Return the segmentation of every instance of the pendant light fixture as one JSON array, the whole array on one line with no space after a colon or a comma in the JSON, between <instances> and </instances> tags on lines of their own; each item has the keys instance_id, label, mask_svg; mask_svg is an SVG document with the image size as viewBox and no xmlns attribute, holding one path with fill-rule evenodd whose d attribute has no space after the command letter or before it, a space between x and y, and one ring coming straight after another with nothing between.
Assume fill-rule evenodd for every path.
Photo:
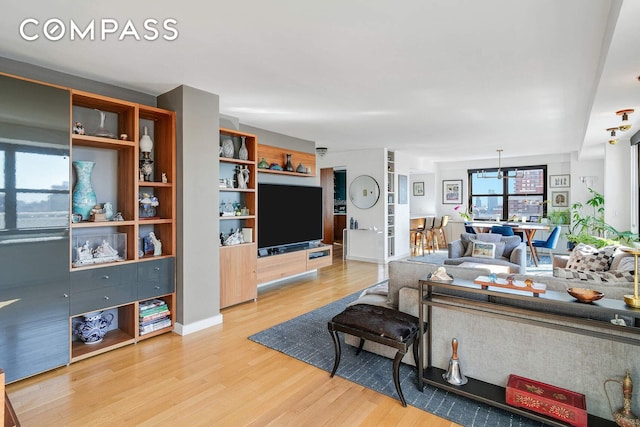
<instances>
[{"instance_id":1,"label":"pendant light fixture","mask_svg":"<svg viewBox=\"0 0 640 427\"><path fill-rule=\"evenodd\" d=\"M503 172L501 168L501 154L504 149L497 149L498 155L498 167L497 171L495 175L491 174L487 174L486 170L478 171L478 178L499 179L520 178L524 177L524 173L516 168L513 170L514 174L510 174L510 171Z\"/></svg>"},{"instance_id":2,"label":"pendant light fixture","mask_svg":"<svg viewBox=\"0 0 640 427\"><path fill-rule=\"evenodd\" d=\"M609 141L608 139L609 144L614 145L618 142L616 136L616 130L620 129L615 127L613 128L608 128L607 131L610 132L610 136Z\"/></svg>"},{"instance_id":3,"label":"pendant light fixture","mask_svg":"<svg viewBox=\"0 0 640 427\"><path fill-rule=\"evenodd\" d=\"M622 122L621 126L618 127L619 130L624 132L628 131L631 127L631 123L629 121L628 116L633 113L634 113L634 109L625 109L616 112L616 115L622 116Z\"/></svg>"}]
</instances>

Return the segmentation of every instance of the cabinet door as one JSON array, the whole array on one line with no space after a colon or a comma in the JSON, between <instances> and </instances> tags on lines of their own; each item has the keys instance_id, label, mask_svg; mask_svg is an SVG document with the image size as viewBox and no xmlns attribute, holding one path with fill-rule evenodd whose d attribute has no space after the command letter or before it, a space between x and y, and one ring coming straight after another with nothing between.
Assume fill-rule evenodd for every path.
<instances>
[{"instance_id":1,"label":"cabinet door","mask_svg":"<svg viewBox=\"0 0 640 427\"><path fill-rule=\"evenodd\" d=\"M138 299L143 300L166 294L173 293L175 288L175 271L173 258L168 258L155 261L142 262L138 264Z\"/></svg>"},{"instance_id":2,"label":"cabinet door","mask_svg":"<svg viewBox=\"0 0 640 427\"><path fill-rule=\"evenodd\" d=\"M0 148L0 304L0 365L5 371L7 381L11 382L69 363L69 181L69 153L70 93L66 90L5 76L0 76Z\"/></svg>"},{"instance_id":3,"label":"cabinet door","mask_svg":"<svg viewBox=\"0 0 640 427\"><path fill-rule=\"evenodd\" d=\"M58 367L69 363L69 301L68 294L69 280L67 275L66 279L26 284L22 283L0 289L0 362L7 376L7 381L10 382Z\"/></svg>"},{"instance_id":4,"label":"cabinet door","mask_svg":"<svg viewBox=\"0 0 640 427\"><path fill-rule=\"evenodd\" d=\"M220 254L220 287L221 291L220 298L220 303L221 307L226 307L253 299L257 298L257 278L256 274L257 262L257 248L255 243L251 244L242 244L234 246L221 247Z\"/></svg>"}]
</instances>

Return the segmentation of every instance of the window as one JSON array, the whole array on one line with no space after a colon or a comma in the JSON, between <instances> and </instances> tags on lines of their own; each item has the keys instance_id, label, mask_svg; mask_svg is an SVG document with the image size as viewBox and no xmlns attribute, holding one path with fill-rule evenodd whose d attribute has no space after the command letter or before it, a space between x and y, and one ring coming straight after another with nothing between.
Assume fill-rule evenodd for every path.
<instances>
[{"instance_id":1,"label":"window","mask_svg":"<svg viewBox=\"0 0 640 427\"><path fill-rule=\"evenodd\" d=\"M0 230L24 231L51 228L69 227L69 159L67 151L47 148L0 143L0 160L2 167L0 175Z\"/></svg>"},{"instance_id":2,"label":"window","mask_svg":"<svg viewBox=\"0 0 640 427\"><path fill-rule=\"evenodd\" d=\"M498 219L505 220L515 218L520 219L524 217L528 220L532 217L542 218L546 213L546 166L533 166L522 168L505 168L501 169L505 176L509 175L509 178L497 179L497 169L489 169L485 171L488 177L484 177L484 173L477 170L468 170L469 182L469 204L476 219Z\"/></svg>"}]
</instances>

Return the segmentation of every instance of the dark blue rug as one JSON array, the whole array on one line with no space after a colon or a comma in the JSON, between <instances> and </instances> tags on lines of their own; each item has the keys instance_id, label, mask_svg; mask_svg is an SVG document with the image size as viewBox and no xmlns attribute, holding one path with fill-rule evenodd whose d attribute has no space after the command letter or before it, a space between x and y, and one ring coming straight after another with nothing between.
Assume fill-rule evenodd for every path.
<instances>
[{"instance_id":1,"label":"dark blue rug","mask_svg":"<svg viewBox=\"0 0 640 427\"><path fill-rule=\"evenodd\" d=\"M343 310L348 303L358 298L359 292L253 335L249 339L326 371L328 376L334 364L334 347L326 325L328 321ZM408 404L467 427L528 427L545 425L490 406L426 385L423 392L418 392L416 368L401 363L400 376L403 393ZM336 375L378 392L397 399L392 373L392 360L369 352L364 351L356 358L355 347L344 344L344 335L340 333L342 352L341 362Z\"/></svg>"}]
</instances>

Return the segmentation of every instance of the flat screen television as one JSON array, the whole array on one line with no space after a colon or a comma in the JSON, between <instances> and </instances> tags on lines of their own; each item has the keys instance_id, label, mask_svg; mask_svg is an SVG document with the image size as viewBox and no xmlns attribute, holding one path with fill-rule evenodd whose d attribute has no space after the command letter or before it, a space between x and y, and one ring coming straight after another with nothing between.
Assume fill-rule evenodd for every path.
<instances>
[{"instance_id":1,"label":"flat screen television","mask_svg":"<svg viewBox=\"0 0 640 427\"><path fill-rule=\"evenodd\" d=\"M322 188L315 186L305 186L259 183L258 188L258 235L257 244L259 249L276 247L322 240L323 236L323 223Z\"/></svg>"}]
</instances>

